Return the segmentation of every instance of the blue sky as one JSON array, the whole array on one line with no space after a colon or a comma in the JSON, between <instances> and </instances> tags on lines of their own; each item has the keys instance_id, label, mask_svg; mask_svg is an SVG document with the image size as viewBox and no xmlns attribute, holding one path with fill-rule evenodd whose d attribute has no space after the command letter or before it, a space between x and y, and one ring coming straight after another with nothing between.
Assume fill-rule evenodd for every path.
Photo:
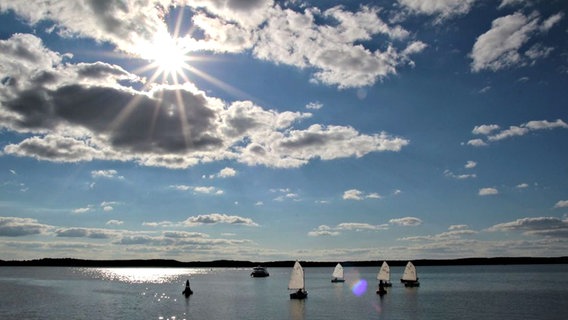
<instances>
[{"instance_id":1,"label":"blue sky","mask_svg":"<svg viewBox=\"0 0 568 320\"><path fill-rule=\"evenodd\" d=\"M568 5L562 0L466 0L330 1L214 0L158 1L45 1L33 5L17 0L0 0L0 260L66 257L100 259L169 258L184 261L225 259L270 260L293 259L322 260L360 260L518 256L560 256L568 254L568 27Z\"/></svg>"}]
</instances>

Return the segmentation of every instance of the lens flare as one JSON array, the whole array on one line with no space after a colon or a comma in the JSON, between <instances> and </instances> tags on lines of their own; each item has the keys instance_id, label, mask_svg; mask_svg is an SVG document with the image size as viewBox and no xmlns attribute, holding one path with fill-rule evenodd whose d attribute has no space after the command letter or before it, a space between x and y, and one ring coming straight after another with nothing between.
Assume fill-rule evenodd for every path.
<instances>
[{"instance_id":1,"label":"lens flare","mask_svg":"<svg viewBox=\"0 0 568 320\"><path fill-rule=\"evenodd\" d=\"M353 284L353 285L351 288L352 292L357 296L361 296L362 295L366 292L367 288L367 281L363 279L360 279L360 280Z\"/></svg>"}]
</instances>

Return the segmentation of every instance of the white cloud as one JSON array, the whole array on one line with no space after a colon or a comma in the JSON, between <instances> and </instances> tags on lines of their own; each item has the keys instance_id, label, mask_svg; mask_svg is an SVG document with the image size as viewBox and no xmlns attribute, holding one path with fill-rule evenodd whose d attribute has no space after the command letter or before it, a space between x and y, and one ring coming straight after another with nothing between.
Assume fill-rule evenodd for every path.
<instances>
[{"instance_id":1,"label":"white cloud","mask_svg":"<svg viewBox=\"0 0 568 320\"><path fill-rule=\"evenodd\" d=\"M237 175L237 171L235 169L228 167L226 167L221 170L218 173L209 175L209 179L220 178L225 178L232 177Z\"/></svg>"},{"instance_id":2,"label":"white cloud","mask_svg":"<svg viewBox=\"0 0 568 320\"><path fill-rule=\"evenodd\" d=\"M342 197L345 200L356 200L358 201L366 199L382 199L383 197L379 194L375 192L370 193L366 193L362 191L355 189L351 189L345 191Z\"/></svg>"},{"instance_id":3,"label":"white cloud","mask_svg":"<svg viewBox=\"0 0 568 320\"><path fill-rule=\"evenodd\" d=\"M472 145L470 146L478 147L487 146L488 144L481 139L472 139L467 142L467 145Z\"/></svg>"},{"instance_id":4,"label":"white cloud","mask_svg":"<svg viewBox=\"0 0 568 320\"><path fill-rule=\"evenodd\" d=\"M344 192L343 197L344 200L362 200L363 198L363 192L356 189L351 189Z\"/></svg>"},{"instance_id":5,"label":"white cloud","mask_svg":"<svg viewBox=\"0 0 568 320\"><path fill-rule=\"evenodd\" d=\"M496 195L499 193L497 189L496 188L488 187L486 188L481 188L478 193L479 196L483 196Z\"/></svg>"},{"instance_id":6,"label":"white cloud","mask_svg":"<svg viewBox=\"0 0 568 320\"><path fill-rule=\"evenodd\" d=\"M500 129L500 127L499 126L495 124L490 124L492 125L485 125L475 126L473 130L472 131L473 134L480 134L487 135L496 130Z\"/></svg>"},{"instance_id":7,"label":"white cloud","mask_svg":"<svg viewBox=\"0 0 568 320\"><path fill-rule=\"evenodd\" d=\"M306 105L306 109L317 110L321 109L323 106L323 104L319 102L311 102Z\"/></svg>"},{"instance_id":8,"label":"white cloud","mask_svg":"<svg viewBox=\"0 0 568 320\"><path fill-rule=\"evenodd\" d=\"M468 160L464 167L467 169L471 169L476 167L477 165L478 164L474 161L469 160L469 162Z\"/></svg>"},{"instance_id":9,"label":"white cloud","mask_svg":"<svg viewBox=\"0 0 568 320\"><path fill-rule=\"evenodd\" d=\"M50 226L39 223L36 219L27 218L11 217L0 217L0 236L9 237L15 237L32 235L36 235L46 233L52 229Z\"/></svg>"},{"instance_id":10,"label":"white cloud","mask_svg":"<svg viewBox=\"0 0 568 320\"><path fill-rule=\"evenodd\" d=\"M546 32L559 22L559 21L563 19L564 15L563 11L558 13L551 16L542 23L540 27L541 31Z\"/></svg>"},{"instance_id":11,"label":"white cloud","mask_svg":"<svg viewBox=\"0 0 568 320\"><path fill-rule=\"evenodd\" d=\"M254 57L302 68L309 67L317 70L313 77L314 81L346 88L371 85L390 74L396 74L396 68L407 63L413 64L408 55L421 51L425 45L409 37L410 32L398 25L390 25L379 17L381 11L378 7L361 6L355 11L346 11L342 5L323 10L305 5L300 11L291 10L286 2L275 4L272 0L238 1L197 1L179 3L191 7L190 23L202 36L198 38L192 33L181 36L178 42L186 51L210 51L222 53L229 52L235 53L251 51ZM150 60L159 39L158 35L167 33L167 26L162 18L174 5L143 1L123 3L91 2L81 6L68 4L64 1L58 2L43 2L34 6L32 10L20 1L5 1L3 10L11 9L34 26L45 20L53 23L53 28L61 35L86 37L113 44L121 51ZM388 38L381 40L386 49L372 51L360 44L383 36ZM393 44L400 45L403 49L395 48ZM187 8L178 6L179 12ZM461 6L454 5L454 11Z\"/></svg>"},{"instance_id":12,"label":"white cloud","mask_svg":"<svg viewBox=\"0 0 568 320\"><path fill-rule=\"evenodd\" d=\"M524 218L513 221L495 225L487 229L486 231L497 232L520 231L527 235L535 235L558 238L568 238L568 220L563 220L553 217L532 217L530 218Z\"/></svg>"},{"instance_id":13,"label":"white cloud","mask_svg":"<svg viewBox=\"0 0 568 320\"><path fill-rule=\"evenodd\" d=\"M338 226L333 227L326 225L321 225L307 233L308 235L313 237L320 236L336 236L340 235L342 231L374 231L387 230L389 225L374 225L366 223L350 222L346 222L336 225Z\"/></svg>"},{"instance_id":14,"label":"white cloud","mask_svg":"<svg viewBox=\"0 0 568 320\"><path fill-rule=\"evenodd\" d=\"M459 180L475 178L477 177L476 174L456 174L449 170L445 170L444 173L445 176L450 178L459 179Z\"/></svg>"},{"instance_id":15,"label":"white cloud","mask_svg":"<svg viewBox=\"0 0 568 320\"><path fill-rule=\"evenodd\" d=\"M550 130L559 128L568 129L568 125L561 118L554 121L542 120L535 120L524 123L518 126L511 126L507 129L496 132L500 127L497 125L487 125L475 126L472 133L477 135L481 134L487 136L487 141L491 142L498 141L517 136L523 136L533 131L542 130ZM478 146L486 146L488 143L480 139L473 139L468 142L467 145Z\"/></svg>"},{"instance_id":16,"label":"white cloud","mask_svg":"<svg viewBox=\"0 0 568 320\"><path fill-rule=\"evenodd\" d=\"M91 171L91 174L92 178L100 178L115 179L119 179L121 180L125 178L123 176L119 176L117 171L113 169L109 169L111 170L99 170Z\"/></svg>"},{"instance_id":17,"label":"white cloud","mask_svg":"<svg viewBox=\"0 0 568 320\"><path fill-rule=\"evenodd\" d=\"M218 177L223 178L231 177L236 176L237 172L235 169L228 167L224 167L217 175Z\"/></svg>"},{"instance_id":18,"label":"white cloud","mask_svg":"<svg viewBox=\"0 0 568 320\"><path fill-rule=\"evenodd\" d=\"M316 237L319 236L336 236L340 235L340 232L336 231L332 228L326 225L320 225L315 229L309 232L308 231L308 236Z\"/></svg>"},{"instance_id":19,"label":"white cloud","mask_svg":"<svg viewBox=\"0 0 568 320\"><path fill-rule=\"evenodd\" d=\"M116 226L120 225L123 225L124 223L124 221L111 219L112 220L107 221L106 224L107 225L118 225Z\"/></svg>"},{"instance_id":20,"label":"white cloud","mask_svg":"<svg viewBox=\"0 0 568 320\"><path fill-rule=\"evenodd\" d=\"M181 191L186 191L192 189L192 187L187 185L170 185L169 188L170 188Z\"/></svg>"},{"instance_id":21,"label":"white cloud","mask_svg":"<svg viewBox=\"0 0 568 320\"><path fill-rule=\"evenodd\" d=\"M89 212L93 210L92 206L87 206L89 207L77 208L72 210L73 213L80 214Z\"/></svg>"},{"instance_id":22,"label":"white cloud","mask_svg":"<svg viewBox=\"0 0 568 320\"><path fill-rule=\"evenodd\" d=\"M211 214L202 215L194 216L190 217L181 223L182 225L190 227L198 225L211 224L220 224L218 223L227 224L237 225L252 226L260 226L251 219L238 216L215 213Z\"/></svg>"},{"instance_id":23,"label":"white cloud","mask_svg":"<svg viewBox=\"0 0 568 320\"><path fill-rule=\"evenodd\" d=\"M410 141L387 133L363 134L350 127L314 124L307 129L291 128L295 123L312 116L310 113L269 111L248 101L236 101L229 104L207 95L189 83L182 85L154 85L150 91L138 91L122 84L136 77L117 66L101 63L62 64L59 55L44 48L38 38L28 35L24 44L32 43L36 47L26 48L17 35L0 42L8 48L0 58L0 65L6 64L6 71L19 79L18 88L7 86L0 97L0 127L13 131L34 135L18 143L5 146L3 151L7 154L58 162L70 162L102 160L134 161L142 165L175 168L186 168L200 163L232 159L250 165L264 165L269 167L290 168L305 165L312 159L329 160L348 157L361 157L371 152L400 151ZM18 50L33 50L36 62L45 60L44 65L24 67L27 62ZM99 170L92 173L93 177L101 177L123 179L115 170ZM177 119L171 116L172 105L175 113L186 114L182 125L171 125ZM99 96L108 96L108 103L94 106ZM44 79L32 79L32 75L38 73L50 74ZM156 128L150 138L146 133L148 127ZM75 84L71 86L66 85L71 79Z\"/></svg>"},{"instance_id":24,"label":"white cloud","mask_svg":"<svg viewBox=\"0 0 568 320\"><path fill-rule=\"evenodd\" d=\"M361 231L364 230L376 231L379 230L384 230L388 229L388 225L375 225L364 223L357 223L351 222L349 223L341 223L336 226L335 229L338 230Z\"/></svg>"},{"instance_id":25,"label":"white cloud","mask_svg":"<svg viewBox=\"0 0 568 320\"><path fill-rule=\"evenodd\" d=\"M224 194L224 191L212 186L195 186L197 187L192 187L192 189L195 193L204 194L209 194L220 195Z\"/></svg>"},{"instance_id":26,"label":"white cloud","mask_svg":"<svg viewBox=\"0 0 568 320\"><path fill-rule=\"evenodd\" d=\"M554 208L564 208L568 207L568 200L562 200L558 201L555 205Z\"/></svg>"},{"instance_id":27,"label":"white cloud","mask_svg":"<svg viewBox=\"0 0 568 320\"><path fill-rule=\"evenodd\" d=\"M55 231L55 235L58 237L86 238L99 239L105 239L116 238L123 232L110 229L83 228L75 227L70 228L60 228Z\"/></svg>"},{"instance_id":28,"label":"white cloud","mask_svg":"<svg viewBox=\"0 0 568 320\"><path fill-rule=\"evenodd\" d=\"M196 194L203 194L220 195L224 194L224 191L213 186L199 186L179 185L171 185L168 187L179 191L186 191L191 190Z\"/></svg>"},{"instance_id":29,"label":"white cloud","mask_svg":"<svg viewBox=\"0 0 568 320\"><path fill-rule=\"evenodd\" d=\"M516 188L519 189L523 189L528 188L529 185L526 183L523 183L516 185Z\"/></svg>"},{"instance_id":30,"label":"white cloud","mask_svg":"<svg viewBox=\"0 0 568 320\"><path fill-rule=\"evenodd\" d=\"M525 52L521 52L522 47L532 38L540 33L547 31L562 18L562 14L556 14L539 25L540 15L536 13L530 16L526 16L519 12L513 14L495 19L492 23L492 28L488 31L478 37L470 54L472 59L471 68L472 72L478 72L484 70L496 71L502 69L517 66L522 66L528 63L532 63L537 59L547 56L547 51L552 49L538 50L540 44L531 50Z\"/></svg>"},{"instance_id":31,"label":"white cloud","mask_svg":"<svg viewBox=\"0 0 568 320\"><path fill-rule=\"evenodd\" d=\"M425 44L410 40L401 51L386 42L387 48L382 51L378 50L372 51L357 43L370 40L377 35L384 35L392 39L404 40L410 33L399 26L390 26L379 18L379 9L365 6L361 6L357 12L349 12L340 7L334 7L324 11L314 8L306 8L303 13L277 7L272 10L265 26L257 32L258 40L253 48L254 55L260 59L291 65L302 68L310 67L318 70L313 76L314 82L337 86L341 88L360 87L374 84L377 80L396 73L396 67L411 62L408 56L424 49ZM318 24L327 20L333 20L335 23Z\"/></svg>"},{"instance_id":32,"label":"white cloud","mask_svg":"<svg viewBox=\"0 0 568 320\"><path fill-rule=\"evenodd\" d=\"M393 225L404 226L417 226L422 224L422 220L418 218L414 217L404 217L402 218L391 219L390 218L389 223Z\"/></svg>"},{"instance_id":33,"label":"white cloud","mask_svg":"<svg viewBox=\"0 0 568 320\"><path fill-rule=\"evenodd\" d=\"M520 4L526 3L526 0L502 0L501 3L498 8L500 9L505 7L508 6L512 6Z\"/></svg>"},{"instance_id":34,"label":"white cloud","mask_svg":"<svg viewBox=\"0 0 568 320\"><path fill-rule=\"evenodd\" d=\"M476 0L398 0L398 2L415 13L431 15L438 15L442 18L446 18L454 16L468 13Z\"/></svg>"}]
</instances>

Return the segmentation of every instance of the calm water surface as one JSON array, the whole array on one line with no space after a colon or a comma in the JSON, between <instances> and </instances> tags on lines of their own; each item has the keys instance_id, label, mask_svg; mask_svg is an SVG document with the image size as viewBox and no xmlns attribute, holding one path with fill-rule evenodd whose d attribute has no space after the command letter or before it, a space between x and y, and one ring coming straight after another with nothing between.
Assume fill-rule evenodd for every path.
<instances>
[{"instance_id":1,"label":"calm water surface","mask_svg":"<svg viewBox=\"0 0 568 320\"><path fill-rule=\"evenodd\" d=\"M118 268L59 268L37 267L0 267L0 319L238 319L481 319L568 319L568 265L518 265L514 266L476 266L418 267L421 288L406 288L398 282L403 268L391 267L393 286L382 299L375 294L377 283L375 279L379 267L345 268L346 283L332 284L330 280L333 268L306 268L306 283L309 296L305 301L290 300L286 288L291 268L271 268L269 278L249 278L250 269ZM194 295L187 299L181 295L186 278L190 280Z\"/></svg>"}]
</instances>

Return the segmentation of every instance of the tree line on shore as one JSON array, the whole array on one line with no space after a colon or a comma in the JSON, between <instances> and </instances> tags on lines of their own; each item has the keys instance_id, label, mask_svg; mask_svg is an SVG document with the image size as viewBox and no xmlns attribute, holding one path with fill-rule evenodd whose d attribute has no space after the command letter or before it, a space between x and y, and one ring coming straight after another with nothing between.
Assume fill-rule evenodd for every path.
<instances>
[{"instance_id":1,"label":"tree line on shore","mask_svg":"<svg viewBox=\"0 0 568 320\"><path fill-rule=\"evenodd\" d=\"M271 261L217 260L209 261L193 261L185 262L168 259L144 259L122 260L95 260L68 258L42 258L44 259L24 260L9 260L11 261L0 260L0 266L35 266L58 267L169 267L192 268L251 268L255 266L260 265L267 267L292 267L295 260ZM568 256L561 257L497 257L479 258L443 259L422 259L412 260L416 266L440 266L463 265L500 265L523 264L568 264ZM363 261L301 261L303 267L332 267L339 262L345 267L356 267L379 266L383 260L367 260ZM390 266L404 266L408 260L386 260Z\"/></svg>"}]
</instances>

